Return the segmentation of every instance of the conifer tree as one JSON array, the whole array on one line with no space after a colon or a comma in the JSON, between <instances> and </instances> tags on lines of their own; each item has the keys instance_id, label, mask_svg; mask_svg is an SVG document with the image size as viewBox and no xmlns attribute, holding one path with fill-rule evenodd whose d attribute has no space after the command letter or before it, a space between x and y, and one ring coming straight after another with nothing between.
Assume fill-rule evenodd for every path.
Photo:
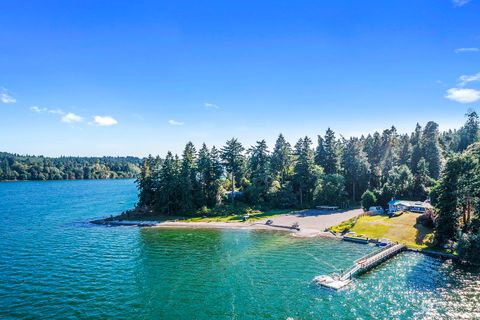
<instances>
[{"instance_id":1,"label":"conifer tree","mask_svg":"<svg viewBox=\"0 0 480 320\"><path fill-rule=\"evenodd\" d=\"M328 128L325 135L324 145L325 155L325 159L323 164L319 164L323 167L326 174L333 174L338 172L339 168L339 158L337 152L337 143L334 132L329 128Z\"/></svg>"},{"instance_id":2,"label":"conifer tree","mask_svg":"<svg viewBox=\"0 0 480 320\"><path fill-rule=\"evenodd\" d=\"M441 168L441 151L439 143L439 139L438 124L432 121L431 121L426 124L422 136L422 142L423 156L429 165L429 172L432 178L438 179L440 174Z\"/></svg>"},{"instance_id":3,"label":"conifer tree","mask_svg":"<svg viewBox=\"0 0 480 320\"><path fill-rule=\"evenodd\" d=\"M314 162L314 156L311 147L312 141L307 137L301 139L296 143L295 148L296 163L294 169L294 174L293 179L295 192L298 194L300 206L310 202L313 200L313 192L317 181L318 171Z\"/></svg>"},{"instance_id":4,"label":"conifer tree","mask_svg":"<svg viewBox=\"0 0 480 320\"><path fill-rule=\"evenodd\" d=\"M182 210L187 211L192 211L196 207L195 203L199 200L198 197L197 166L196 159L196 151L194 146L192 142L188 142L183 152L181 164L180 180L181 186L180 185L181 195L181 204Z\"/></svg>"},{"instance_id":5,"label":"conifer tree","mask_svg":"<svg viewBox=\"0 0 480 320\"><path fill-rule=\"evenodd\" d=\"M369 165L367 157L360 144L360 141L356 138L350 138L346 143L343 154L342 159L343 174L345 178L347 186L351 188L351 196L353 201L357 201L357 194L360 195L366 190L368 184L369 172Z\"/></svg>"},{"instance_id":6,"label":"conifer tree","mask_svg":"<svg viewBox=\"0 0 480 320\"><path fill-rule=\"evenodd\" d=\"M280 134L277 139L275 145L271 158L271 169L275 176L279 176L280 181L280 185L283 186L285 182L285 178L293 160L292 157L292 152L290 144L287 142L282 134Z\"/></svg>"},{"instance_id":7,"label":"conifer tree","mask_svg":"<svg viewBox=\"0 0 480 320\"><path fill-rule=\"evenodd\" d=\"M225 146L221 149L221 157L226 170L231 176L231 198L232 204L234 201L235 189L236 179L239 180L245 162L245 158L243 154L244 149L241 143L237 139L233 138L231 140L227 141Z\"/></svg>"}]
</instances>

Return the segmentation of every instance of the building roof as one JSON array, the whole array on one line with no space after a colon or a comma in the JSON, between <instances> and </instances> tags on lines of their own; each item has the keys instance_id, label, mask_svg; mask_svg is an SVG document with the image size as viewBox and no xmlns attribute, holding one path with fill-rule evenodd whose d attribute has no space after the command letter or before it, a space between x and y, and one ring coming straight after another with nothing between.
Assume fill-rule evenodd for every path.
<instances>
[{"instance_id":1,"label":"building roof","mask_svg":"<svg viewBox=\"0 0 480 320\"><path fill-rule=\"evenodd\" d=\"M429 202L425 201L424 202L420 201L401 200L397 200L393 199L387 204L392 205L402 205L408 207L417 207L432 208L432 206Z\"/></svg>"}]
</instances>

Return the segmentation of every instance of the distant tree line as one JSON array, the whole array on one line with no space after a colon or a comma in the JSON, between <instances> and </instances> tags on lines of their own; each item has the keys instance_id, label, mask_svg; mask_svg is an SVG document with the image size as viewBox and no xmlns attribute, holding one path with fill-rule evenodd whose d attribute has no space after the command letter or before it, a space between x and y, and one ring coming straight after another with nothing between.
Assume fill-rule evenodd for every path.
<instances>
[{"instance_id":1,"label":"distant tree line","mask_svg":"<svg viewBox=\"0 0 480 320\"><path fill-rule=\"evenodd\" d=\"M60 157L54 158L39 156L22 155L0 152L0 181L35 180L67 180L92 179L136 178L140 171L141 159L134 157Z\"/></svg>"},{"instance_id":2,"label":"distant tree line","mask_svg":"<svg viewBox=\"0 0 480 320\"><path fill-rule=\"evenodd\" d=\"M445 161L465 150L478 139L478 116L474 111L467 113L467 120L462 129L440 133L436 123L431 121L422 128L418 123L413 133L400 135L394 127L365 136L348 138L338 137L329 127L323 135L319 135L315 146L309 137L300 138L292 147L281 133L270 151L264 139L247 149L234 137L219 149L203 144L199 150L189 141L180 157L169 152L164 158L150 156L144 160L141 173L138 179L139 197L138 207L157 213L170 214L192 214L202 212L229 202L235 202L255 206L282 208L301 208L324 204L344 206L364 200L373 204L385 206L392 197L416 200L425 200L441 178Z\"/></svg>"}]
</instances>

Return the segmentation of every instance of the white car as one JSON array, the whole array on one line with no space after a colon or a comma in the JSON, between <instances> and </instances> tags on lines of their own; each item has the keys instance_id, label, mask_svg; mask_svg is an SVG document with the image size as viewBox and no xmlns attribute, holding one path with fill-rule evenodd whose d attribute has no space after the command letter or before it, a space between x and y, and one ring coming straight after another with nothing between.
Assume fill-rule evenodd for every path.
<instances>
[{"instance_id":1,"label":"white car","mask_svg":"<svg viewBox=\"0 0 480 320\"><path fill-rule=\"evenodd\" d=\"M380 206L373 206L371 207L370 207L368 211L378 214L384 214L384 209Z\"/></svg>"}]
</instances>

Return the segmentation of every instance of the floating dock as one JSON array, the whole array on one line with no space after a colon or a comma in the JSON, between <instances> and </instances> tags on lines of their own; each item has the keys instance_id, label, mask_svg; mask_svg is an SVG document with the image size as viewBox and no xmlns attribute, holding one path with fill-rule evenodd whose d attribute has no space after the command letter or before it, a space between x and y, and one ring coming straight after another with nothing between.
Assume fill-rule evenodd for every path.
<instances>
[{"instance_id":1,"label":"floating dock","mask_svg":"<svg viewBox=\"0 0 480 320\"><path fill-rule=\"evenodd\" d=\"M365 272L378 265L406 249L406 244L390 244L377 251L370 253L355 261L353 266L341 275L324 275L315 277L314 281L318 284L324 287L336 290L340 290L352 282L353 278Z\"/></svg>"}]
</instances>

